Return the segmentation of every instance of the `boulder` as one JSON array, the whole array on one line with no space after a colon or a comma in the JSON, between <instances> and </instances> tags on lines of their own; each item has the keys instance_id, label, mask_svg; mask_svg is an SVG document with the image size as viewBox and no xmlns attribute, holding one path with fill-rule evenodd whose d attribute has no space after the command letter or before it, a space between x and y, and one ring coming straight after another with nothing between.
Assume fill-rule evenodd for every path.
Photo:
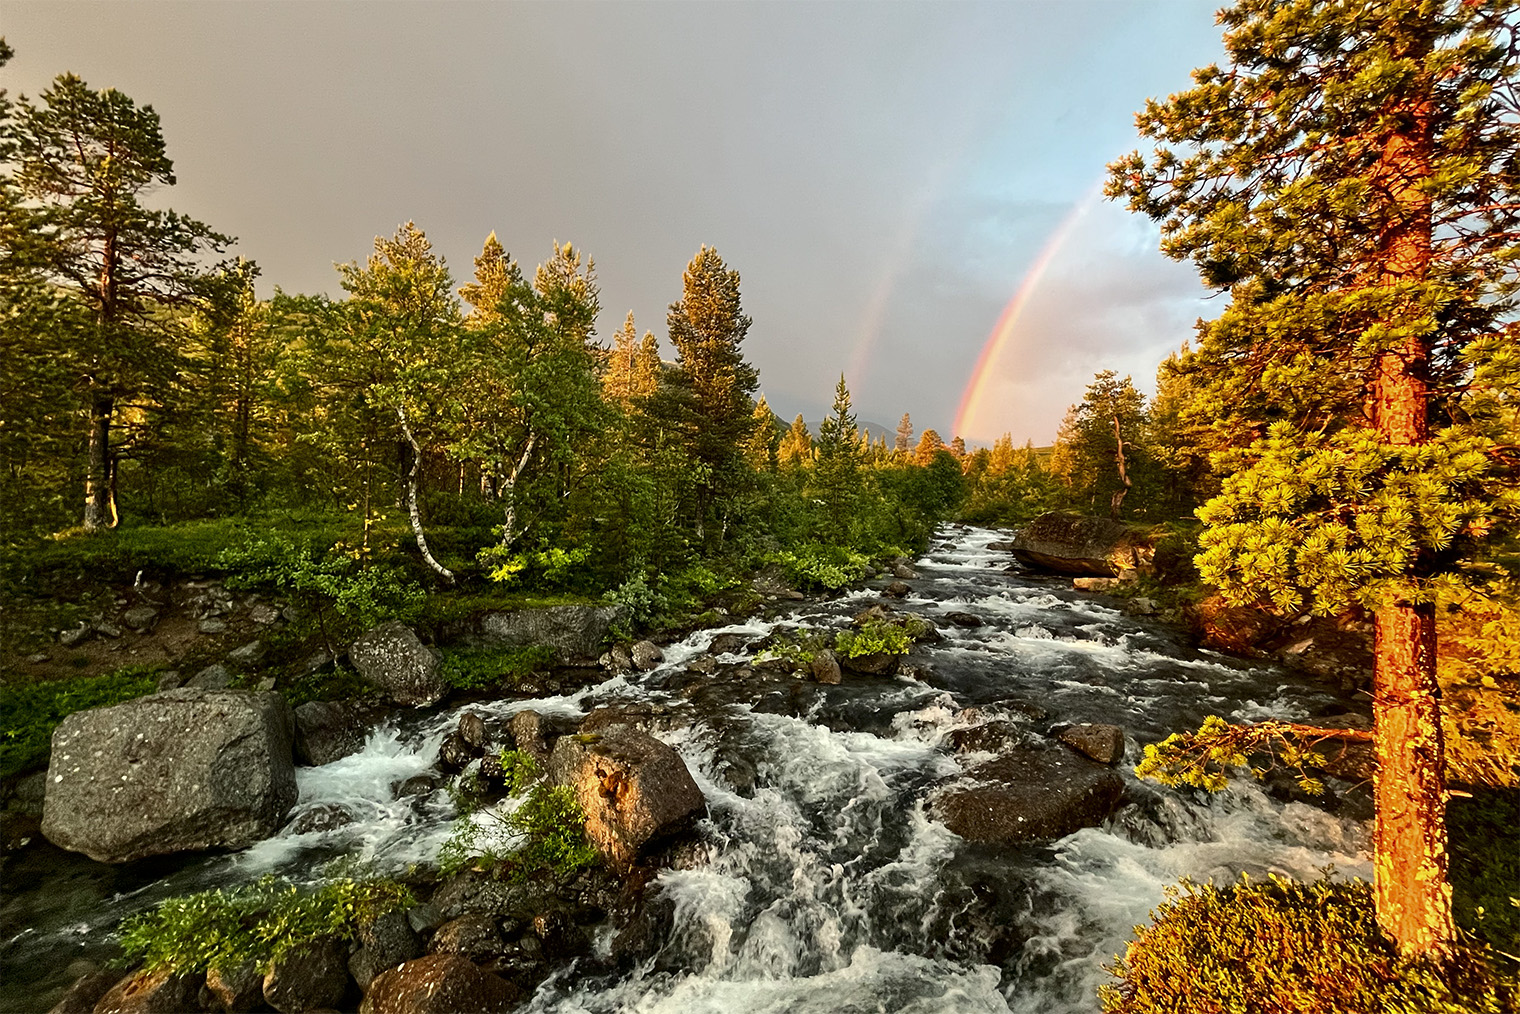
<instances>
[{"instance_id":1,"label":"boulder","mask_svg":"<svg viewBox=\"0 0 1520 1014\"><path fill-rule=\"evenodd\" d=\"M913 580L919 578L918 574L911 564L904 558L898 558L891 566L891 571L894 577L901 580Z\"/></svg>"},{"instance_id":2,"label":"boulder","mask_svg":"<svg viewBox=\"0 0 1520 1014\"><path fill-rule=\"evenodd\" d=\"M485 913L473 913L464 915L445 924L436 931L429 945L429 953L455 954L477 962L504 954L506 944L496 919Z\"/></svg>"},{"instance_id":3,"label":"boulder","mask_svg":"<svg viewBox=\"0 0 1520 1014\"><path fill-rule=\"evenodd\" d=\"M1141 530L1117 521L1057 512L1040 516L1016 534L1011 543L1011 554L1020 562L1028 566L1065 574L1116 577L1125 569L1148 570L1153 556L1148 538Z\"/></svg>"},{"instance_id":4,"label":"boulder","mask_svg":"<svg viewBox=\"0 0 1520 1014\"><path fill-rule=\"evenodd\" d=\"M556 649L563 659L598 657L612 625L622 613L622 607L568 605L509 611L488 611L477 618L475 634L470 638L474 644L487 647L543 645Z\"/></svg>"},{"instance_id":5,"label":"boulder","mask_svg":"<svg viewBox=\"0 0 1520 1014\"><path fill-rule=\"evenodd\" d=\"M118 970L105 969L86 973L78 978L64 993L57 1003L49 1010L49 1014L91 1014L101 999L124 978L124 973Z\"/></svg>"},{"instance_id":6,"label":"boulder","mask_svg":"<svg viewBox=\"0 0 1520 1014\"><path fill-rule=\"evenodd\" d=\"M911 587L901 580L894 580L884 588L882 594L889 597L898 598L902 598L908 595L912 591Z\"/></svg>"},{"instance_id":7,"label":"boulder","mask_svg":"<svg viewBox=\"0 0 1520 1014\"><path fill-rule=\"evenodd\" d=\"M244 666L251 666L261 660L268 650L262 640L253 640L229 652L227 658L235 663Z\"/></svg>"},{"instance_id":8,"label":"boulder","mask_svg":"<svg viewBox=\"0 0 1520 1014\"><path fill-rule=\"evenodd\" d=\"M1106 765L1113 765L1123 758L1125 746L1123 729L1115 725L1096 723L1081 723L1062 730L1057 736L1059 740L1090 759Z\"/></svg>"},{"instance_id":9,"label":"boulder","mask_svg":"<svg viewBox=\"0 0 1520 1014\"><path fill-rule=\"evenodd\" d=\"M53 734L42 830L52 843L103 862L124 862L151 855L212 848L243 848L281 828L297 797L291 745L293 720L288 704L278 694L183 688L67 716Z\"/></svg>"},{"instance_id":10,"label":"boulder","mask_svg":"<svg viewBox=\"0 0 1520 1014\"><path fill-rule=\"evenodd\" d=\"M975 629L987 625L981 618L969 613L961 611L951 611L944 616L948 621L956 626L968 629Z\"/></svg>"},{"instance_id":11,"label":"boulder","mask_svg":"<svg viewBox=\"0 0 1520 1014\"><path fill-rule=\"evenodd\" d=\"M541 764L547 763L549 756L549 748L546 735L547 728L543 717L531 709L526 709L514 715L509 724L509 731L517 750L532 757Z\"/></svg>"},{"instance_id":12,"label":"boulder","mask_svg":"<svg viewBox=\"0 0 1520 1014\"><path fill-rule=\"evenodd\" d=\"M1105 820L1118 806L1125 790L1121 778L1112 770L1062 750L1019 748L984 764L939 791L931 801L931 814L962 838L985 843L1010 843L1053 840Z\"/></svg>"},{"instance_id":13,"label":"boulder","mask_svg":"<svg viewBox=\"0 0 1520 1014\"><path fill-rule=\"evenodd\" d=\"M671 747L643 733L627 728L616 728L601 736L563 736L554 744L547 771L552 782L571 787L585 813L587 839L618 868L628 868L647 845L688 828L705 810L705 800L680 756Z\"/></svg>"},{"instance_id":14,"label":"boulder","mask_svg":"<svg viewBox=\"0 0 1520 1014\"><path fill-rule=\"evenodd\" d=\"M126 610L122 615L122 623L127 627L136 631L146 631L152 627L160 615L159 609L151 604L141 603Z\"/></svg>"},{"instance_id":15,"label":"boulder","mask_svg":"<svg viewBox=\"0 0 1520 1014\"><path fill-rule=\"evenodd\" d=\"M842 676L840 664L834 652L828 649L819 649L815 654L810 664L810 670L813 677L818 683L834 685L842 682Z\"/></svg>"},{"instance_id":16,"label":"boulder","mask_svg":"<svg viewBox=\"0 0 1520 1014\"><path fill-rule=\"evenodd\" d=\"M421 643L412 630L398 621L390 621L372 629L351 644L349 654L350 660L361 676L380 689L392 700L400 704L418 707L428 706L443 698L450 688L442 675L440 654Z\"/></svg>"},{"instance_id":17,"label":"boulder","mask_svg":"<svg viewBox=\"0 0 1520 1014\"><path fill-rule=\"evenodd\" d=\"M452 954L434 954L407 962L378 976L372 983L360 1007L361 1014L500 1014L510 1011L521 997L521 991L511 983L478 967L468 959Z\"/></svg>"},{"instance_id":18,"label":"boulder","mask_svg":"<svg viewBox=\"0 0 1520 1014\"><path fill-rule=\"evenodd\" d=\"M1189 608L1188 615L1195 632L1203 646L1235 655L1253 655L1259 653L1262 645L1278 634L1285 625L1283 620L1263 610L1245 606L1230 605L1216 592Z\"/></svg>"},{"instance_id":19,"label":"boulder","mask_svg":"<svg viewBox=\"0 0 1520 1014\"><path fill-rule=\"evenodd\" d=\"M213 967L207 971L205 986L217 1004L228 1014L243 1014L263 1004L263 987L264 975L256 961L246 960L227 967Z\"/></svg>"},{"instance_id":20,"label":"boulder","mask_svg":"<svg viewBox=\"0 0 1520 1014\"><path fill-rule=\"evenodd\" d=\"M1119 587L1120 583L1119 578L1109 577L1075 577L1072 582L1074 590L1103 593L1110 592Z\"/></svg>"},{"instance_id":21,"label":"boulder","mask_svg":"<svg viewBox=\"0 0 1520 1014\"><path fill-rule=\"evenodd\" d=\"M321 940L293 947L274 960L263 979L263 996L266 1003L282 1014L301 1014L321 1008L332 1008L339 1004L347 990L348 976L346 953L337 940Z\"/></svg>"},{"instance_id":22,"label":"boulder","mask_svg":"<svg viewBox=\"0 0 1520 1014\"><path fill-rule=\"evenodd\" d=\"M313 766L324 765L358 752L363 748L374 715L373 709L359 704L329 701L309 701L294 709L295 727L295 756L300 763Z\"/></svg>"},{"instance_id":23,"label":"boulder","mask_svg":"<svg viewBox=\"0 0 1520 1014\"><path fill-rule=\"evenodd\" d=\"M140 972L123 979L103 995L94 1008L94 1014L181 1014L199 1009L198 999L202 980L199 975L177 975L165 970L154 973Z\"/></svg>"},{"instance_id":24,"label":"boulder","mask_svg":"<svg viewBox=\"0 0 1520 1014\"><path fill-rule=\"evenodd\" d=\"M633 644L630 649L630 655L633 667L640 671L647 671L651 670L664 661L664 655L660 648L648 640L642 640Z\"/></svg>"},{"instance_id":25,"label":"boulder","mask_svg":"<svg viewBox=\"0 0 1520 1014\"><path fill-rule=\"evenodd\" d=\"M723 633L714 637L708 647L708 654L715 656L737 653L742 649L745 643L745 638L739 634L731 633Z\"/></svg>"},{"instance_id":26,"label":"boulder","mask_svg":"<svg viewBox=\"0 0 1520 1014\"><path fill-rule=\"evenodd\" d=\"M489 740L488 734L484 719L475 712L465 712L461 716L457 727L457 731L462 740L473 750L480 751L485 749Z\"/></svg>"},{"instance_id":27,"label":"boulder","mask_svg":"<svg viewBox=\"0 0 1520 1014\"><path fill-rule=\"evenodd\" d=\"M850 657L840 657L839 662L844 669L857 674L887 677L895 675L900 665L903 655L886 652L878 652Z\"/></svg>"},{"instance_id":28,"label":"boulder","mask_svg":"<svg viewBox=\"0 0 1520 1014\"><path fill-rule=\"evenodd\" d=\"M184 685L191 688L207 690L223 690L229 688L233 681L233 674L224 664L216 663L201 670L191 677Z\"/></svg>"}]
</instances>

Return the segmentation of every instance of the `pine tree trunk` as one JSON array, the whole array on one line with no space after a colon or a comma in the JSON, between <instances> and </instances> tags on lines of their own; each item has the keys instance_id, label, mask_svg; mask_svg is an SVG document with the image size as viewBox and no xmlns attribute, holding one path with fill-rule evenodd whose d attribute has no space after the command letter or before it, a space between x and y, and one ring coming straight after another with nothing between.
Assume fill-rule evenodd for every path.
<instances>
[{"instance_id":1,"label":"pine tree trunk","mask_svg":"<svg viewBox=\"0 0 1520 1014\"><path fill-rule=\"evenodd\" d=\"M420 516L418 501L418 489L421 460L421 449L410 428L403 408L398 406L396 411L401 431L410 449L410 462L405 485L406 504L412 529L420 552L425 563L448 584L454 584L454 575L434 558L428 545Z\"/></svg>"},{"instance_id":2,"label":"pine tree trunk","mask_svg":"<svg viewBox=\"0 0 1520 1014\"><path fill-rule=\"evenodd\" d=\"M82 526L87 531L97 531L111 526L112 506L110 469L110 427L115 400L108 394L97 391L91 394L89 410L88 457L85 481L85 499Z\"/></svg>"},{"instance_id":3,"label":"pine tree trunk","mask_svg":"<svg viewBox=\"0 0 1520 1014\"><path fill-rule=\"evenodd\" d=\"M1381 605L1375 616L1374 711L1377 761L1374 901L1380 926L1405 954L1442 956L1455 941L1446 849L1444 761L1433 605L1400 600ZM1402 128L1386 138L1377 175L1388 210L1380 240L1383 270L1379 282L1386 287L1425 281L1432 256L1431 205L1419 185L1431 175L1429 105L1416 101L1404 111ZM1424 337L1413 335L1378 353L1370 398L1371 418L1382 442L1395 445L1421 445L1429 440L1429 348ZM1393 313L1393 326L1418 319L1426 311L1414 306Z\"/></svg>"}]
</instances>

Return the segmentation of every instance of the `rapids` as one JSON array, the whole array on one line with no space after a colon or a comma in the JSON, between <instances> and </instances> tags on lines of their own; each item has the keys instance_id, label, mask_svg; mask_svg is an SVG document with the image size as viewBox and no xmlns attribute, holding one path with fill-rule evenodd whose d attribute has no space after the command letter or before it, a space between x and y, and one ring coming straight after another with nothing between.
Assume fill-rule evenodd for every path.
<instances>
[{"instance_id":1,"label":"rapids","mask_svg":"<svg viewBox=\"0 0 1520 1014\"><path fill-rule=\"evenodd\" d=\"M472 704L403 717L374 730L362 752L323 767L298 769L297 811L341 808L353 820L330 830L280 834L238 854L106 867L40 844L7 861L0 913L0 1010L46 1010L48 991L67 982L72 959L101 954L117 921L167 896L275 873L304 880L335 856L352 855L384 873L434 861L454 815L446 792L396 799L392 786L431 768L441 741L466 707L495 725L520 709L575 717L608 702L656 705L668 716L653 732L681 752L709 803L702 829L709 861L694 869L663 872L656 885L674 909L674 929L658 954L630 974L608 975L573 966L541 985L526 1009L547 1012L1024 1012L1094 1012L1107 965L1176 880L1232 880L1240 872L1369 877L1369 833L1363 820L1276 798L1244 782L1210 798L1136 782L1130 770L1143 745L1216 714L1235 719L1298 719L1347 709L1341 694L1276 668L1198 651L1164 624L1125 616L1060 579L1006 571L1007 555L988 549L1001 533L959 526L941 531L906 599L892 605L937 620L945 640L914 649L914 672L890 680L849 677L835 688L808 685L803 703L680 694L685 666L723 632L754 640L800 625L840 627L878 597L880 584L779 616L698 632L666 649L666 661L651 673L612 679L569 696ZM1101 828L1089 828L1047 845L995 848L967 843L928 816L927 799L936 786L982 755L958 755L947 741L962 709L1002 704L1048 719L1023 718L1032 740L1053 722L1112 722L1127 729L1126 805ZM737 791L730 770L736 760L754 769L753 788ZM969 630L944 621L948 612L972 613L986 624Z\"/></svg>"}]
</instances>

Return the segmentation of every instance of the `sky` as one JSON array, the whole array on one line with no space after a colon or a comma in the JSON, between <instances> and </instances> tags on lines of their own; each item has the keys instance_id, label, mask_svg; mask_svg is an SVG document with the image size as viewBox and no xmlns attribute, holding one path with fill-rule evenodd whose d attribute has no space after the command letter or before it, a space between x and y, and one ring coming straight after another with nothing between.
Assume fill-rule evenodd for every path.
<instances>
[{"instance_id":1,"label":"sky","mask_svg":"<svg viewBox=\"0 0 1520 1014\"><path fill-rule=\"evenodd\" d=\"M0 75L0 86L36 98L58 72L73 71L95 88L114 87L158 112L179 183L154 199L240 239L234 251L262 266L261 291L340 293L334 263L365 259L377 237L415 220L462 283L491 231L527 270L548 256L554 242L572 242L594 259L602 299L598 333L606 343L630 310L673 359L664 321L688 260L707 244L741 275L742 306L754 322L744 347L770 404L783 417L822 418L844 373L859 417L892 427L908 411L916 427L986 445L1003 433L1046 445L1095 372L1112 368L1149 391L1158 362L1190 336L1195 319L1218 313L1190 267L1161 257L1154 226L1099 196L1105 164L1140 145L1132 118L1146 100L1187 88L1190 69L1222 59L1214 0L884 3L77 3L0 1L0 30L17 54Z\"/></svg>"}]
</instances>

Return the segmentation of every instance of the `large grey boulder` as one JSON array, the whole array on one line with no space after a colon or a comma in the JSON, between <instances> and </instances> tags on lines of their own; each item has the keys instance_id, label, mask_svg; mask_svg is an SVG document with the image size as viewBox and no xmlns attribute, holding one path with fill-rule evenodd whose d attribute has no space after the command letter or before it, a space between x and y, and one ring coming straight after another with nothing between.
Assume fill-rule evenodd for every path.
<instances>
[{"instance_id":1,"label":"large grey boulder","mask_svg":"<svg viewBox=\"0 0 1520 1014\"><path fill-rule=\"evenodd\" d=\"M1017 748L972 770L968 775L939 791L931 802L931 814L962 838L985 843L1009 843L1052 840L1104 821L1120 804L1125 788L1117 773L1065 750Z\"/></svg>"},{"instance_id":2,"label":"large grey boulder","mask_svg":"<svg viewBox=\"0 0 1520 1014\"><path fill-rule=\"evenodd\" d=\"M104 862L124 862L151 855L214 848L244 848L281 828L297 798L292 752L293 717L286 701L277 693L182 688L68 716L54 731L41 831L54 844Z\"/></svg>"},{"instance_id":3,"label":"large grey boulder","mask_svg":"<svg viewBox=\"0 0 1520 1014\"><path fill-rule=\"evenodd\" d=\"M705 800L680 755L668 745L628 726L611 726L605 734L569 735L557 739L548 763L548 776L553 783L569 786L586 814L586 837L614 866L627 869L647 846L688 828L705 810Z\"/></svg>"},{"instance_id":4,"label":"large grey boulder","mask_svg":"<svg viewBox=\"0 0 1520 1014\"><path fill-rule=\"evenodd\" d=\"M1025 565L1066 574L1115 577L1128 570L1147 570L1154 556L1147 537L1141 530L1117 521L1057 512L1040 516L1016 534L1011 544L1012 555Z\"/></svg>"},{"instance_id":5,"label":"large grey boulder","mask_svg":"<svg viewBox=\"0 0 1520 1014\"><path fill-rule=\"evenodd\" d=\"M619 606L566 605L540 608L485 612L477 618L473 642L485 647L542 645L554 648L565 659L598 657L612 625L622 612Z\"/></svg>"},{"instance_id":6,"label":"large grey boulder","mask_svg":"<svg viewBox=\"0 0 1520 1014\"><path fill-rule=\"evenodd\" d=\"M422 643L410 628L398 621L389 621L370 630L354 641L349 650L350 661L362 677L381 690L392 700L399 704L422 707L435 703L447 694L449 687L442 674L441 658L438 652Z\"/></svg>"}]
</instances>

